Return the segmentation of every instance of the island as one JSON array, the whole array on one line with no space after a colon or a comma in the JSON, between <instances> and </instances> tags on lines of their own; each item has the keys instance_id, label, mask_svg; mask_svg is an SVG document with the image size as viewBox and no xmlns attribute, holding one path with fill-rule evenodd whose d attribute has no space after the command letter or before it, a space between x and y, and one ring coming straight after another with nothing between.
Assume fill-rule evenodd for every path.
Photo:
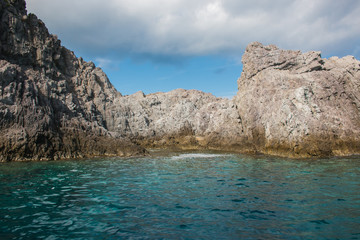
<instances>
[{"instance_id":1,"label":"island","mask_svg":"<svg viewBox=\"0 0 360 240\"><path fill-rule=\"evenodd\" d=\"M0 161L51 160L100 156L125 156L146 155L149 148L206 149L267 154L295 158L338 156L360 154L360 62L351 56L322 58L320 52L313 51L304 53L299 51L283 50L273 45L265 46L258 42L249 43L242 58L243 69L238 82L238 93L233 99L219 98L211 94L195 90L178 89L164 93L145 94L141 91L125 97L115 89L104 72L93 63L85 61L63 46L56 35L50 34L44 23L33 14L27 14L25 0L5 0L0 3Z\"/></svg>"}]
</instances>

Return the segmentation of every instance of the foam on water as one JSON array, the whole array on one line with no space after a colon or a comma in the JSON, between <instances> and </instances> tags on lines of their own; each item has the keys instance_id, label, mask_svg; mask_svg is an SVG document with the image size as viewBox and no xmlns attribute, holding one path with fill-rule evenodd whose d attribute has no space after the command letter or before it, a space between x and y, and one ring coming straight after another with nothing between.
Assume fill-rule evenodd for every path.
<instances>
[{"instance_id":1,"label":"foam on water","mask_svg":"<svg viewBox=\"0 0 360 240\"><path fill-rule=\"evenodd\" d=\"M181 154L176 156L172 156L171 159L172 160L190 159L201 158L213 158L228 157L232 155L228 154L216 154L198 153L189 153L185 154Z\"/></svg>"},{"instance_id":2,"label":"foam on water","mask_svg":"<svg viewBox=\"0 0 360 240\"><path fill-rule=\"evenodd\" d=\"M0 239L195 239L359 239L360 235L359 203L360 165L360 157L352 158L313 160L295 160L262 157L258 158L232 154L218 154L213 152L177 153L167 152L162 156L135 158L115 158L50 162L12 163L0 164Z\"/></svg>"}]
</instances>

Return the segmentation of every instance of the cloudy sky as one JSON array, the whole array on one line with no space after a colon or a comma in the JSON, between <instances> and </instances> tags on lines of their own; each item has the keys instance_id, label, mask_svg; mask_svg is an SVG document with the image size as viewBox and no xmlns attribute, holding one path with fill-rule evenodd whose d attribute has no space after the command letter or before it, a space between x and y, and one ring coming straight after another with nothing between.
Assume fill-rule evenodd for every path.
<instances>
[{"instance_id":1,"label":"cloudy sky","mask_svg":"<svg viewBox=\"0 0 360 240\"><path fill-rule=\"evenodd\" d=\"M27 0L28 12L34 13L45 22L50 32L59 36L63 45L74 51L77 56L82 56L85 60L94 62L103 68L116 88L123 94L130 94L140 90L148 93L171 90L176 88L197 89L212 93L218 96L233 96L237 90L236 81L242 70L241 57L247 44L253 41L258 41L264 44L275 44L281 48L305 51L314 50L322 51L323 57L353 55L360 60L360 0L295 0L291 1L285 0L139 0Z\"/></svg>"}]
</instances>

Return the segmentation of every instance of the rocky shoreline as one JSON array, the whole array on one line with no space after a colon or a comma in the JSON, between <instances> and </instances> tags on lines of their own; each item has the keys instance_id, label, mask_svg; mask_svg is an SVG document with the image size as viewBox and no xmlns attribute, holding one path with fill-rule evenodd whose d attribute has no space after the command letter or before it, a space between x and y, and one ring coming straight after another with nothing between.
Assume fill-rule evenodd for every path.
<instances>
[{"instance_id":1,"label":"rocky shoreline","mask_svg":"<svg viewBox=\"0 0 360 240\"><path fill-rule=\"evenodd\" d=\"M122 96L112 85L104 72L92 63L76 57L74 53L62 46L57 36L49 34L45 24L33 14L27 14L25 0L0 1L0 83L0 161L49 160L98 156L129 156L146 154L146 148L213 149L249 153L259 153L299 158L360 154L360 62L353 57L323 59L319 52L302 53L298 51L282 50L273 45L265 46L257 42L249 44L243 56L243 71L238 81L238 94L232 99L222 99L201 91L177 89L166 93L157 93L146 95L141 92L128 96Z\"/></svg>"}]
</instances>

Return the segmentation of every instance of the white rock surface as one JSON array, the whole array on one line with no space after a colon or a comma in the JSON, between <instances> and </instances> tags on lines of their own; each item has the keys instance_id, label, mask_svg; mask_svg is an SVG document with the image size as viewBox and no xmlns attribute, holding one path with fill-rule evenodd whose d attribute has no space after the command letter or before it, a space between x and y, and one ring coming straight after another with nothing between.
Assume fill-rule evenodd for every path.
<instances>
[{"instance_id":1,"label":"white rock surface","mask_svg":"<svg viewBox=\"0 0 360 240\"><path fill-rule=\"evenodd\" d=\"M103 71L92 63L76 57L73 52L63 47L56 36L49 34L43 22L33 14L27 14L24 0L11 1L0 1L0 161L23 160L42 160L103 155L124 155L145 154L145 147L167 147L229 150L243 152L257 152L292 157L344 155L360 153L360 62L352 57L322 59L319 52L302 53L298 51L282 50L273 45L265 46L257 42L251 43L243 56L243 71L238 83L238 93L233 100L218 98L202 91L177 89L169 92L145 95L141 92L128 96L123 96L116 91Z\"/></svg>"},{"instance_id":2,"label":"white rock surface","mask_svg":"<svg viewBox=\"0 0 360 240\"><path fill-rule=\"evenodd\" d=\"M245 133L260 152L294 157L301 156L342 155L360 152L360 87L360 62L352 57L322 59L319 52L311 52L303 53L299 51L281 50L274 46L265 46L256 42L248 46L242 60L244 65L241 77L238 81L239 90L236 99L240 115L243 120Z\"/></svg>"}]
</instances>

